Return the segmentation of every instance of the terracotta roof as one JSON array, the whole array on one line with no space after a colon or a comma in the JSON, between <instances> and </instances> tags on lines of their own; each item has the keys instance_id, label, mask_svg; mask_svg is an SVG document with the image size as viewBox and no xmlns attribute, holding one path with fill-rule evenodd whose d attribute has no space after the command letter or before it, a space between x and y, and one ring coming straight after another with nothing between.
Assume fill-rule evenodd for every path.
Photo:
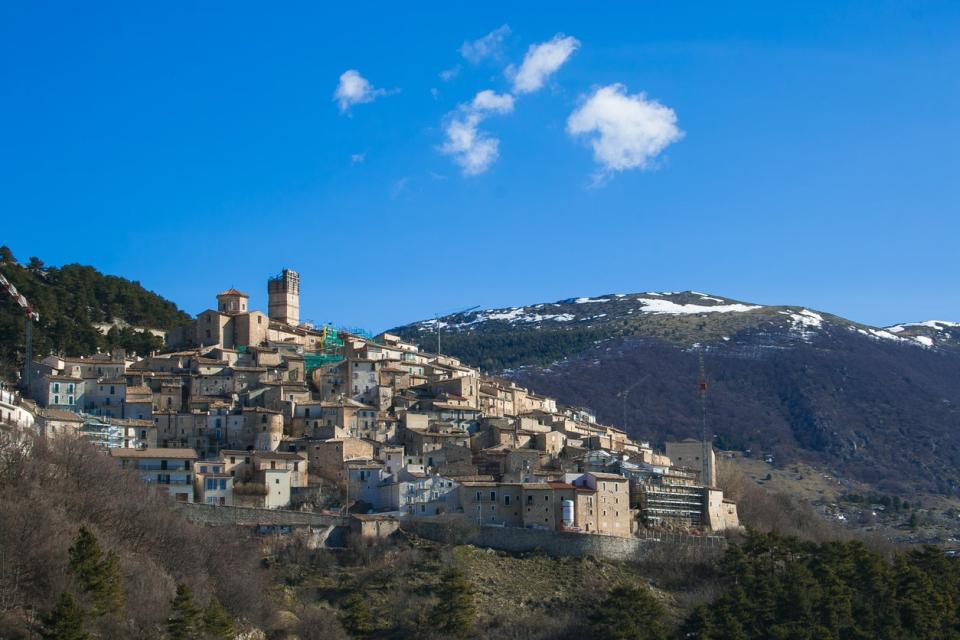
<instances>
[{"instance_id":1,"label":"terracotta roof","mask_svg":"<svg viewBox=\"0 0 960 640\"><path fill-rule=\"evenodd\" d=\"M249 297L248 295L234 288L230 288L218 294L217 297L224 296L238 296Z\"/></svg>"},{"instance_id":2,"label":"terracotta roof","mask_svg":"<svg viewBox=\"0 0 960 640\"><path fill-rule=\"evenodd\" d=\"M43 418L51 420L56 420L74 422L83 422L84 420L77 414L70 411L58 409L41 409L40 414Z\"/></svg>"},{"instance_id":3,"label":"terracotta roof","mask_svg":"<svg viewBox=\"0 0 960 640\"><path fill-rule=\"evenodd\" d=\"M302 461L307 459L306 456L293 452L270 452L256 451L252 453L256 458L273 459L295 460Z\"/></svg>"},{"instance_id":4,"label":"terracotta roof","mask_svg":"<svg viewBox=\"0 0 960 640\"><path fill-rule=\"evenodd\" d=\"M604 480L628 480L623 476L616 474L601 472L591 472L586 472L596 478Z\"/></svg>"}]
</instances>

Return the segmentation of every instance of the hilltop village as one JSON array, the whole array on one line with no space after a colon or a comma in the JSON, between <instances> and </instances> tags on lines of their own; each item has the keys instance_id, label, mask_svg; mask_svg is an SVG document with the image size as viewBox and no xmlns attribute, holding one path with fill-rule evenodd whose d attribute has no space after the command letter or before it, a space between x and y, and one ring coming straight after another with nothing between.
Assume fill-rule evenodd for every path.
<instances>
[{"instance_id":1,"label":"hilltop village","mask_svg":"<svg viewBox=\"0 0 960 640\"><path fill-rule=\"evenodd\" d=\"M121 351L70 359L53 355L31 362L25 396L6 388L0 391L0 419L6 429L32 430L46 439L80 435L99 445L121 466L131 469L177 501L207 505L349 513L366 520L445 519L457 517L482 525L625 537L639 536L651 530L716 531L739 527L736 507L716 485L716 457L711 445L694 439L667 443L664 453L612 426L600 424L589 409L566 406L504 380L490 377L450 356L426 352L388 332L375 337L361 331L312 326L299 320L300 275L289 269L268 280L268 312L249 309L249 296L233 288L216 295L217 307L200 313L190 324L167 334L165 352L134 358Z\"/></svg>"}]
</instances>

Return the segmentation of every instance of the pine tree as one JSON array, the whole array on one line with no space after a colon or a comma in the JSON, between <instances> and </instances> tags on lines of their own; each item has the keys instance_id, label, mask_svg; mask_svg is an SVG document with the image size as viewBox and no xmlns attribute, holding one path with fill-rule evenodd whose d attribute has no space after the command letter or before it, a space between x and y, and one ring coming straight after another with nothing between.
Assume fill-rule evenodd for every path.
<instances>
[{"instance_id":1,"label":"pine tree","mask_svg":"<svg viewBox=\"0 0 960 640\"><path fill-rule=\"evenodd\" d=\"M208 637L219 639L228 640L232 638L236 635L236 631L234 622L220 602L215 596L211 596L210 600L203 614L203 628Z\"/></svg>"},{"instance_id":2,"label":"pine tree","mask_svg":"<svg viewBox=\"0 0 960 640\"><path fill-rule=\"evenodd\" d=\"M600 640L663 640L666 636L662 621L664 614L663 608L652 595L649 590L630 586L620 586L612 589L604 599L598 604L589 617L592 632L591 636Z\"/></svg>"},{"instance_id":3,"label":"pine tree","mask_svg":"<svg viewBox=\"0 0 960 640\"><path fill-rule=\"evenodd\" d=\"M343 606L342 625L353 637L365 637L373 631L372 616L368 603L360 594L353 594L344 601Z\"/></svg>"},{"instance_id":4,"label":"pine tree","mask_svg":"<svg viewBox=\"0 0 960 640\"><path fill-rule=\"evenodd\" d=\"M684 623L678 632L677 637L687 640L711 640L714 636L710 610L707 606L701 605L694 610Z\"/></svg>"},{"instance_id":5,"label":"pine tree","mask_svg":"<svg viewBox=\"0 0 960 640\"><path fill-rule=\"evenodd\" d=\"M431 612L430 621L436 630L446 637L462 638L468 635L473 626L476 612L472 587L459 569L453 567L444 573L437 593L439 600Z\"/></svg>"},{"instance_id":6,"label":"pine tree","mask_svg":"<svg viewBox=\"0 0 960 640\"><path fill-rule=\"evenodd\" d=\"M118 613L123 610L124 602L122 576L118 556L113 552L109 552L100 564L97 581L93 586L92 594L93 598L93 612L97 615L102 615L106 613Z\"/></svg>"},{"instance_id":7,"label":"pine tree","mask_svg":"<svg viewBox=\"0 0 960 640\"><path fill-rule=\"evenodd\" d=\"M70 567L76 575L84 592L90 594L93 603L92 611L94 615L99 616L108 613L120 613L124 604L122 578L118 556L112 552L104 556L95 535L85 527L81 527L73 546L69 549Z\"/></svg>"},{"instance_id":8,"label":"pine tree","mask_svg":"<svg viewBox=\"0 0 960 640\"><path fill-rule=\"evenodd\" d=\"M89 635L84 628L84 612L74 597L66 592L62 592L55 609L44 619L45 628L41 636L48 640L87 640Z\"/></svg>"},{"instance_id":9,"label":"pine tree","mask_svg":"<svg viewBox=\"0 0 960 640\"><path fill-rule=\"evenodd\" d=\"M198 637L201 624L201 613L194 603L191 589L186 584L180 583L176 589L176 594L171 603L172 612L167 622L167 630L172 640L190 640Z\"/></svg>"},{"instance_id":10,"label":"pine tree","mask_svg":"<svg viewBox=\"0 0 960 640\"><path fill-rule=\"evenodd\" d=\"M86 526L81 526L73 545L69 548L70 567L79 579L84 590L89 590L90 586L97 580L100 565L102 561L102 552L95 536Z\"/></svg>"}]
</instances>

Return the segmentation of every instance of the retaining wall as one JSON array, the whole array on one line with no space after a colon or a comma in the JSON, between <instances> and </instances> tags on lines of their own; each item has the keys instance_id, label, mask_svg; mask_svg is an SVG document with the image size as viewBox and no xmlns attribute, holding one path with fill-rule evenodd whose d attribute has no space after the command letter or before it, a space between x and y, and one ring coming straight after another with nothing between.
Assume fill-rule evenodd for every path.
<instances>
[{"instance_id":1,"label":"retaining wall","mask_svg":"<svg viewBox=\"0 0 960 640\"><path fill-rule=\"evenodd\" d=\"M462 527L452 533L457 542L515 553L539 551L555 557L566 556L594 556L612 560L631 561L643 560L656 552L669 552L679 563L688 558L699 558L721 554L726 547L723 538L673 535L668 538L628 538L612 536L506 527L475 526ZM451 524L434 521L407 521L406 527L426 538L447 542L451 542Z\"/></svg>"},{"instance_id":2,"label":"retaining wall","mask_svg":"<svg viewBox=\"0 0 960 640\"><path fill-rule=\"evenodd\" d=\"M176 502L175 507L180 513L193 522L206 525L238 525L245 526L268 525L311 526L339 526L348 524L346 517L307 512L232 506L209 505L200 503L186 503Z\"/></svg>"}]
</instances>

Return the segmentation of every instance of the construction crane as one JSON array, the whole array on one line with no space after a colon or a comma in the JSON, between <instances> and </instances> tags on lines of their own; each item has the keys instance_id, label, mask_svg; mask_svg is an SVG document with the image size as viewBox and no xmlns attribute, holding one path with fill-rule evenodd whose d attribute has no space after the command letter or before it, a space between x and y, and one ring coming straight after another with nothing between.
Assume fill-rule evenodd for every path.
<instances>
[{"instance_id":1,"label":"construction crane","mask_svg":"<svg viewBox=\"0 0 960 640\"><path fill-rule=\"evenodd\" d=\"M617 393L617 396L622 398L623 406L623 420L620 426L625 430L628 430L627 417L627 401L630 394L633 389L650 377L650 374L646 374L625 389Z\"/></svg>"},{"instance_id":2,"label":"construction crane","mask_svg":"<svg viewBox=\"0 0 960 640\"><path fill-rule=\"evenodd\" d=\"M699 361L699 375L698 390L700 399L701 411L701 433L702 451L701 456L702 466L701 481L705 486L712 480L707 476L710 468L710 456L712 445L707 439L707 412L706 399L708 386L705 373L704 352L704 348L701 344L698 349Z\"/></svg>"},{"instance_id":3,"label":"construction crane","mask_svg":"<svg viewBox=\"0 0 960 640\"><path fill-rule=\"evenodd\" d=\"M32 322L39 322L39 314L34 309L32 305L3 274L0 274L0 285L5 289L24 312L26 317L25 326L25 358L24 371L21 380L22 386L28 390L31 382L33 344L32 343Z\"/></svg>"},{"instance_id":4,"label":"construction crane","mask_svg":"<svg viewBox=\"0 0 960 640\"><path fill-rule=\"evenodd\" d=\"M436 312L435 317L435 322L437 345L437 355L441 355L440 330L440 320L441 314ZM464 309L443 313L442 316L448 316L462 314L481 308L479 305Z\"/></svg>"}]
</instances>

